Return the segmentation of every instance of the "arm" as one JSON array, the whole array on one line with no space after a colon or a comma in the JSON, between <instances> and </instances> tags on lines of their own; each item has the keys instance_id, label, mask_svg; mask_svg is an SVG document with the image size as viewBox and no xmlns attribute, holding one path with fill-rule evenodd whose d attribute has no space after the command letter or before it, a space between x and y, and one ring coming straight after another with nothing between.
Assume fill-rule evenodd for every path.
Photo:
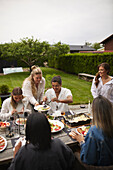
<instances>
[{"instance_id":1,"label":"arm","mask_svg":"<svg viewBox=\"0 0 113 170\"><path fill-rule=\"evenodd\" d=\"M31 82L27 80L25 80L23 84L23 89L22 87L23 93L23 95L28 97L31 104L36 105L34 104L38 104L37 100L35 98L32 93L31 84Z\"/></svg>"},{"instance_id":2,"label":"arm","mask_svg":"<svg viewBox=\"0 0 113 170\"><path fill-rule=\"evenodd\" d=\"M54 102L56 101L58 103L66 103L66 104L74 102L73 101L72 96L67 96L67 98L66 99L62 99L58 100L58 98L52 98L51 101Z\"/></svg>"},{"instance_id":3,"label":"arm","mask_svg":"<svg viewBox=\"0 0 113 170\"><path fill-rule=\"evenodd\" d=\"M97 159L98 152L97 149L96 139L92 136L90 136L92 135L88 133L85 139L85 144L84 142L81 146L81 150L80 157L82 161L83 162L87 164L96 165L98 157Z\"/></svg>"},{"instance_id":4,"label":"arm","mask_svg":"<svg viewBox=\"0 0 113 170\"><path fill-rule=\"evenodd\" d=\"M96 91L95 78L94 78L92 83L91 90L91 91L93 98L96 98L97 96Z\"/></svg>"},{"instance_id":5,"label":"arm","mask_svg":"<svg viewBox=\"0 0 113 170\"><path fill-rule=\"evenodd\" d=\"M45 80L42 76L42 88L41 86L42 91L39 98L40 103L42 104L43 100L44 93L45 87Z\"/></svg>"},{"instance_id":6,"label":"arm","mask_svg":"<svg viewBox=\"0 0 113 170\"><path fill-rule=\"evenodd\" d=\"M5 100L4 99L4 103L3 101L1 112L0 115L0 119L2 120L6 119L4 120L11 118L9 117L13 114L12 113L9 109L9 100L10 102L9 98Z\"/></svg>"}]
</instances>

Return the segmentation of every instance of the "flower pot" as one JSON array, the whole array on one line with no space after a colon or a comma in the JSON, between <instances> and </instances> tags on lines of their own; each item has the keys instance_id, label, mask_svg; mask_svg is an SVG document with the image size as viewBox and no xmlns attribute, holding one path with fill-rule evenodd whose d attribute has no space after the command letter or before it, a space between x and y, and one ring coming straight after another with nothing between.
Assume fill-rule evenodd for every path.
<instances>
[{"instance_id":1,"label":"flower pot","mask_svg":"<svg viewBox=\"0 0 113 170\"><path fill-rule=\"evenodd\" d=\"M8 94L0 94L1 99L1 103L3 103L3 101L9 97L10 97L11 93L6 93Z\"/></svg>"}]
</instances>

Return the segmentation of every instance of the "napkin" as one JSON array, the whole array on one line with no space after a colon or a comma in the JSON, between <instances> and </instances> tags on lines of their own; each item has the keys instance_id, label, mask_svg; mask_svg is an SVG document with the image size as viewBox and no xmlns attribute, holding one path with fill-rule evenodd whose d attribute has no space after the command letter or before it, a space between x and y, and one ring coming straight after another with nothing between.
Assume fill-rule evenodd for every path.
<instances>
[{"instance_id":1,"label":"napkin","mask_svg":"<svg viewBox=\"0 0 113 170\"><path fill-rule=\"evenodd\" d=\"M24 146L26 142L25 137L20 137L16 142L14 147L13 150L14 151L16 146L17 146L20 141L21 141L23 147L23 144Z\"/></svg>"}]
</instances>

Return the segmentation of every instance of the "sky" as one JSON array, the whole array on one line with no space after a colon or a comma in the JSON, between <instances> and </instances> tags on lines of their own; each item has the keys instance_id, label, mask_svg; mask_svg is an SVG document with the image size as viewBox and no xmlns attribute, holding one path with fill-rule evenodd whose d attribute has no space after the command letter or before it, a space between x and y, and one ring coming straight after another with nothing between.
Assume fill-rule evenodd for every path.
<instances>
[{"instance_id":1,"label":"sky","mask_svg":"<svg viewBox=\"0 0 113 170\"><path fill-rule=\"evenodd\" d=\"M46 41L51 44L56 43L60 41L63 43L71 45L84 45L86 41L92 43L100 42L112 34L113 34L113 0L0 0L0 43L6 43L6 42L10 43L12 39L13 41L17 42L26 37L31 38L32 36L40 41Z\"/></svg>"}]
</instances>

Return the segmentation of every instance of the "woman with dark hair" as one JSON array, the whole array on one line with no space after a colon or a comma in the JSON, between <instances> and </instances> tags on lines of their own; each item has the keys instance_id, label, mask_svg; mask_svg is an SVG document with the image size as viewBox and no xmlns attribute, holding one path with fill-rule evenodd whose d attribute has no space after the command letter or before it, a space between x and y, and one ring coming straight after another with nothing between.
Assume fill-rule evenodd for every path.
<instances>
[{"instance_id":1,"label":"woman with dark hair","mask_svg":"<svg viewBox=\"0 0 113 170\"><path fill-rule=\"evenodd\" d=\"M17 88L14 88L11 94L11 97L10 97L5 100L4 101L2 105L0 116L0 119L5 120L10 118L14 113L21 114L21 117L23 113L26 112L30 113L31 111L29 106L29 102L28 98L23 96L22 91L23 90L19 87L15 87Z\"/></svg>"},{"instance_id":2,"label":"woman with dark hair","mask_svg":"<svg viewBox=\"0 0 113 170\"><path fill-rule=\"evenodd\" d=\"M107 63L100 63L102 64L98 65L98 72L92 83L91 91L93 96L93 98L95 98L100 95L104 96L105 97L109 100L110 100L113 105L113 78L109 76L110 68L109 64Z\"/></svg>"},{"instance_id":3,"label":"woman with dark hair","mask_svg":"<svg viewBox=\"0 0 113 170\"><path fill-rule=\"evenodd\" d=\"M15 149L14 158L8 170L72 170L74 161L74 157L72 152L70 148L58 139L51 139L51 130L50 125L45 115L40 113L36 114L38 113L33 112L28 118L26 125L26 143L22 148L21 146L21 142L17 145Z\"/></svg>"},{"instance_id":4,"label":"woman with dark hair","mask_svg":"<svg viewBox=\"0 0 113 170\"><path fill-rule=\"evenodd\" d=\"M35 65L31 67L32 71L29 77L28 77L24 80L22 90L23 90L23 94L26 96L28 96L29 100L32 105L36 106L40 104L42 104L44 91L45 87L45 79L46 78L42 77L42 72L40 68L35 66Z\"/></svg>"},{"instance_id":5,"label":"woman with dark hair","mask_svg":"<svg viewBox=\"0 0 113 170\"><path fill-rule=\"evenodd\" d=\"M92 106L93 118L93 125L89 130L84 141L84 137L82 135L78 135L77 133L72 131L70 134L71 135L73 139L75 139L79 142L81 146L81 150L80 157L83 162L87 164L100 166L104 166L113 165L113 107L110 101L106 98L102 96L99 96L93 100Z\"/></svg>"},{"instance_id":6,"label":"woman with dark hair","mask_svg":"<svg viewBox=\"0 0 113 170\"><path fill-rule=\"evenodd\" d=\"M56 111L57 110L61 111L62 112L68 111L69 110L68 105L68 104L73 102L72 95L71 91L69 89L65 88L62 87L62 81L60 76L57 76L53 77L51 81L52 87L52 88L47 90L43 99L44 102L48 101L47 102L51 101L50 105L51 107L51 111L52 113Z\"/></svg>"}]
</instances>

